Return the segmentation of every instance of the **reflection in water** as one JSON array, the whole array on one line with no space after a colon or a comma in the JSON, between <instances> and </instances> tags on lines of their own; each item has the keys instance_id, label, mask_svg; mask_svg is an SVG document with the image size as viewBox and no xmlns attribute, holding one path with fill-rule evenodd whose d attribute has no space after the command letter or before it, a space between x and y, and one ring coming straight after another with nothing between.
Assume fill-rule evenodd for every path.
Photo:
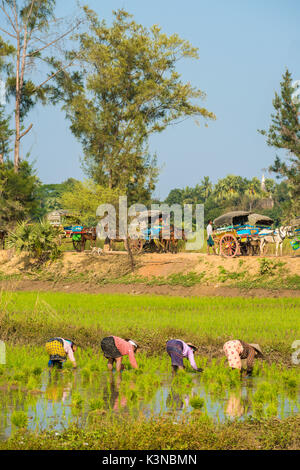
<instances>
[{"instance_id":1,"label":"reflection in water","mask_svg":"<svg viewBox=\"0 0 300 470\"><path fill-rule=\"evenodd\" d=\"M230 416L233 417L241 417L244 413L245 409L242 403L242 399L241 390L239 391L231 392L228 401L226 405L226 409L225 413Z\"/></svg>"},{"instance_id":2,"label":"reflection in water","mask_svg":"<svg viewBox=\"0 0 300 470\"><path fill-rule=\"evenodd\" d=\"M225 407L225 414L234 418L238 418L244 415L248 415L251 409L251 401L249 398L249 396L254 387L254 383L252 378L243 376L242 381L241 388L235 390L230 392L228 400Z\"/></svg>"},{"instance_id":3,"label":"reflection in water","mask_svg":"<svg viewBox=\"0 0 300 470\"><path fill-rule=\"evenodd\" d=\"M191 389L189 394L185 393L179 393L173 388L171 388L166 400L166 408L179 410L188 409L190 405L190 399L197 395L196 389Z\"/></svg>"},{"instance_id":4,"label":"reflection in water","mask_svg":"<svg viewBox=\"0 0 300 470\"><path fill-rule=\"evenodd\" d=\"M103 389L103 394L104 402L107 408L112 409L116 411L120 409L120 408L124 408L127 404L127 400L125 396L120 395L120 387L122 379L122 375L118 373L116 374L110 371L109 379Z\"/></svg>"},{"instance_id":5,"label":"reflection in water","mask_svg":"<svg viewBox=\"0 0 300 470\"><path fill-rule=\"evenodd\" d=\"M181 410L189 405L189 396L185 394L185 395L179 393L174 391L175 390L171 388L170 392L168 395L166 402L166 407L169 409L174 408L172 409Z\"/></svg>"},{"instance_id":6,"label":"reflection in water","mask_svg":"<svg viewBox=\"0 0 300 470\"><path fill-rule=\"evenodd\" d=\"M71 393L73 385L76 386L77 383L76 378L76 372L74 375L74 382L69 381L67 382L62 382L62 377L63 377L62 373L52 369L49 373L48 383L45 390L45 397L49 400L56 402L61 402L63 403L67 401L70 396L71 398Z\"/></svg>"},{"instance_id":7,"label":"reflection in water","mask_svg":"<svg viewBox=\"0 0 300 470\"><path fill-rule=\"evenodd\" d=\"M60 371L47 371L39 379L40 393L36 394L34 389L23 391L20 385L15 388L9 384L5 387L0 388L0 440L8 437L11 433L11 416L14 411L19 410L25 411L31 419L28 426L30 430L52 428L58 431L74 422L84 426L91 410L98 409L107 412L136 416L140 414L147 418L164 413L171 414L176 418L184 415L188 417L193 410L190 399L198 397L204 401L203 411L209 416L222 422L228 417L242 419L252 414L254 407L253 397L261 383L261 379L255 377L245 379L233 389L227 388L220 389L204 383L201 377L193 375L187 384L182 383L176 384L169 376L161 377L160 385L135 380L129 375L125 376L115 373L96 373L86 376L79 371L71 374ZM277 417L282 418L297 413L299 409L299 395L297 389L294 394L281 392L278 396ZM81 406L77 408L73 405L77 398L81 401ZM263 405L268 405L268 399Z\"/></svg>"}]
</instances>

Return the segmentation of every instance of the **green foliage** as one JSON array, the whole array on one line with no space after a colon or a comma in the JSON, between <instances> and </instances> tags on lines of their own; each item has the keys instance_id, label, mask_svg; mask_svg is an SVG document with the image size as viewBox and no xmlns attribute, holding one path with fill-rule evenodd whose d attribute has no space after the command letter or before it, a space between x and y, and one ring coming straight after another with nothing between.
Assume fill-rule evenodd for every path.
<instances>
[{"instance_id":1,"label":"green foliage","mask_svg":"<svg viewBox=\"0 0 300 470\"><path fill-rule=\"evenodd\" d=\"M104 407L104 403L103 399L99 398L93 398L89 403L90 408L92 411L99 410L103 409Z\"/></svg>"},{"instance_id":2,"label":"green foliage","mask_svg":"<svg viewBox=\"0 0 300 470\"><path fill-rule=\"evenodd\" d=\"M180 338L200 346L202 351L215 354L228 339L240 338L247 342L257 342L264 351L270 349L270 360L274 351L276 361L285 360L290 366L291 360L291 344L300 334L299 316L300 310L300 301L297 297L291 298L279 298L205 297L170 297L166 296L103 294L88 294L41 292L37 295L33 292L2 293L0 297L0 311L6 314L1 324L1 337L14 330L15 336L25 343L43 344L45 338L51 337L59 331L63 337L71 338L82 347L100 348L101 339L112 332L121 337L128 338L132 337L149 354L160 353L167 339ZM31 368L42 365L31 360ZM93 368L101 364L97 361L93 361ZM87 367L83 360L82 366Z\"/></svg>"},{"instance_id":3,"label":"green foliage","mask_svg":"<svg viewBox=\"0 0 300 470\"><path fill-rule=\"evenodd\" d=\"M60 198L60 203L62 207L72 210L80 219L81 223L88 225L96 225L97 223L96 213L97 209L100 204L111 204L115 206L118 204L118 199L121 194L118 189L110 189L95 183L90 180L86 180L83 182L75 181L70 189L63 192Z\"/></svg>"},{"instance_id":4,"label":"green foliage","mask_svg":"<svg viewBox=\"0 0 300 470\"><path fill-rule=\"evenodd\" d=\"M11 57L15 52L15 48L10 44L9 43L4 41L2 37L0 35L0 70L2 71L6 71L7 73L11 72L11 66L9 62L9 61Z\"/></svg>"},{"instance_id":5,"label":"green foliage","mask_svg":"<svg viewBox=\"0 0 300 470\"><path fill-rule=\"evenodd\" d=\"M47 222L36 223L29 225L25 222L21 222L17 226L15 230L11 233L7 244L12 248L16 249L17 252L27 252L36 259L41 262L44 262L50 259L53 260L57 259L61 253L58 243L59 242L57 229Z\"/></svg>"},{"instance_id":6,"label":"green foliage","mask_svg":"<svg viewBox=\"0 0 300 470\"><path fill-rule=\"evenodd\" d=\"M13 132L10 128L10 116L6 116L5 111L5 107L1 102L0 107L0 165L6 159L8 158L10 149L11 139ZM12 73L12 67L10 61L15 52L14 47L3 40L0 35L0 70L1 76Z\"/></svg>"},{"instance_id":7,"label":"green foliage","mask_svg":"<svg viewBox=\"0 0 300 470\"><path fill-rule=\"evenodd\" d=\"M91 449L95 451L122 450L174 450L190 451L209 450L238 450L245 449L261 451L262 449L271 450L294 450L299 448L300 420L299 416L292 417L282 420L272 418L261 420L250 420L246 422L239 422L235 420L229 423L215 423L205 415L197 414L188 420L182 419L174 421L174 417L157 417L147 420L140 417L127 417L113 421L104 418L97 421L94 426L82 429L75 425L71 426L59 434L53 431L45 431L38 434L20 434L0 444L0 449L7 450L81 450ZM130 440L128 436L128 429L130 429Z\"/></svg>"},{"instance_id":8,"label":"green foliage","mask_svg":"<svg viewBox=\"0 0 300 470\"><path fill-rule=\"evenodd\" d=\"M173 450L178 445L191 449L191 437L198 436L197 446L219 432L224 436L230 434L229 445L236 442L237 426L241 426L238 436L244 428L247 437L252 427L261 423L264 436L268 425L269 433L277 425L283 425L287 417L295 423L299 420L298 403L300 377L296 367L285 367L276 362L269 364L265 361L256 361L252 377L248 379L241 378L240 371L230 369L225 358L213 359L197 355L196 361L205 369L201 376L194 373L188 368L172 376L170 358L164 350L150 356L142 352L138 355L139 371L127 369L128 359L122 374L107 374L107 361L98 348L81 348L76 352L78 371L74 374L68 371L51 373L51 380L46 372L38 381L32 367L44 366L47 360L45 350L34 341L34 346L7 345L8 363L0 380L0 387L6 386L10 391L1 395L2 420L0 420L0 430L7 427L8 419L13 425L12 440L28 449L33 438L39 440L39 448L50 435L53 447L83 448L87 445L96 447L96 433L101 432L101 441L97 442L97 447L110 448L117 447L132 448L134 434L140 429L139 439L144 439L143 444L135 437L142 449L147 444L150 449L154 439L162 441L165 447L169 427L173 438L179 429L186 431L168 444ZM33 419L37 429L32 432L24 432L29 417ZM87 382L82 375L82 370L89 370L91 380ZM130 427L131 433L130 444L125 432ZM145 437L141 430L148 429L150 435ZM99 367L92 373L92 366L96 362ZM38 393L37 384L45 393ZM64 432L59 426L64 421ZM11 413L16 408L22 412ZM276 417L271 423L267 420ZM15 380L19 374L19 383ZM17 434L15 427L21 430ZM280 443L276 438L276 447Z\"/></svg>"},{"instance_id":9,"label":"green foliage","mask_svg":"<svg viewBox=\"0 0 300 470\"><path fill-rule=\"evenodd\" d=\"M182 81L176 69L178 60L182 58L198 58L198 50L175 34L168 36L162 33L160 27L156 25L148 29L136 23L128 13L123 10L115 12L112 26L108 26L104 21L100 22L93 11L85 7L84 9L89 27L89 31L79 36L79 53L81 68L72 75L61 74L56 77L58 86L54 99L63 101L67 116L71 122L71 130L83 145L85 169L88 175L101 185L112 188L119 187L128 192L131 199L143 202L153 190L157 176L156 162L148 153L147 143L149 135L165 130L167 126L185 117L200 116L206 119L215 119L214 114L195 103L205 96L203 92ZM59 68L61 64L53 60L54 67ZM72 58L76 53L72 51L66 55Z\"/></svg>"},{"instance_id":10,"label":"green foliage","mask_svg":"<svg viewBox=\"0 0 300 470\"><path fill-rule=\"evenodd\" d=\"M285 264L284 262L263 258L259 258L258 260L260 265L259 273L263 276L265 275L270 276L274 276Z\"/></svg>"},{"instance_id":11,"label":"green foliage","mask_svg":"<svg viewBox=\"0 0 300 470\"><path fill-rule=\"evenodd\" d=\"M4 111L4 106L0 106L0 164L4 162L3 161L8 155L10 150L11 138L13 134L13 132L10 128L10 118L5 116Z\"/></svg>"},{"instance_id":12,"label":"green foliage","mask_svg":"<svg viewBox=\"0 0 300 470\"><path fill-rule=\"evenodd\" d=\"M205 401L202 397L194 396L196 397L192 397L190 401L190 405L195 409L202 409L204 407Z\"/></svg>"},{"instance_id":13,"label":"green foliage","mask_svg":"<svg viewBox=\"0 0 300 470\"><path fill-rule=\"evenodd\" d=\"M40 184L31 165L25 160L20 163L18 174L14 172L13 162L7 161L0 165L0 227L6 229L12 228L17 221L33 216L38 209L40 203L37 196Z\"/></svg>"},{"instance_id":14,"label":"green foliage","mask_svg":"<svg viewBox=\"0 0 300 470\"><path fill-rule=\"evenodd\" d=\"M218 278L221 282L225 282L228 280L239 280L245 278L246 272L245 270L241 271L230 271L226 270L223 266L218 266L219 271L219 275Z\"/></svg>"},{"instance_id":15,"label":"green foliage","mask_svg":"<svg viewBox=\"0 0 300 470\"><path fill-rule=\"evenodd\" d=\"M22 91L22 98L20 104L20 119L22 123L35 105L39 102L44 105L47 104L47 95L46 91L48 87L42 88L37 92L36 90L36 86L32 80L24 80ZM16 99L16 77L12 75L7 78L6 84L8 95Z\"/></svg>"},{"instance_id":16,"label":"green foliage","mask_svg":"<svg viewBox=\"0 0 300 470\"><path fill-rule=\"evenodd\" d=\"M183 189L178 189L178 188L171 190L168 196L165 201L168 205L177 204L195 204L204 203L212 193L213 186L208 176L205 176L202 181L193 188L191 187L187 187Z\"/></svg>"},{"instance_id":17,"label":"green foliage","mask_svg":"<svg viewBox=\"0 0 300 470\"><path fill-rule=\"evenodd\" d=\"M5 44L8 53L6 57L7 77L7 90L9 95L16 98L17 91L17 86L21 87L20 114L21 123L35 105L39 100L44 105L47 101L47 94L49 87L40 88L30 79L20 78L21 68L20 62L18 65L19 81L18 85L15 73L18 58L17 55L18 46L17 42L16 31L20 32L20 46L25 45L26 49L25 51L28 55L25 62L25 76L30 60L31 64L37 59L43 59L42 53L27 49L35 46L33 42L32 34L38 30L39 34L49 31L49 20L54 19L54 9L56 4L56 0L41 0L33 2L30 0L24 0L17 5L15 13L13 9L11 0L2 0L3 8L1 12L3 19L8 20L8 24L12 27L13 36L9 35L7 38L15 44ZM1 37L0 39L0 47L1 45Z\"/></svg>"},{"instance_id":18,"label":"green foliage","mask_svg":"<svg viewBox=\"0 0 300 470\"><path fill-rule=\"evenodd\" d=\"M79 392L75 392L72 396L72 407L76 408L81 409L83 405L83 399Z\"/></svg>"},{"instance_id":19,"label":"green foliage","mask_svg":"<svg viewBox=\"0 0 300 470\"><path fill-rule=\"evenodd\" d=\"M42 368L40 367L35 367L33 370L33 371L34 376L40 376L42 372Z\"/></svg>"},{"instance_id":20,"label":"green foliage","mask_svg":"<svg viewBox=\"0 0 300 470\"><path fill-rule=\"evenodd\" d=\"M71 192L75 185L78 181L73 178L68 178L67 180L59 184L45 184L40 186L38 193L38 197L40 201L40 210L35 212L39 219L42 218L50 212L61 209L66 209L62 206L61 199L64 192Z\"/></svg>"},{"instance_id":21,"label":"green foliage","mask_svg":"<svg viewBox=\"0 0 300 470\"><path fill-rule=\"evenodd\" d=\"M148 285L181 285L186 287L190 287L201 283L205 274L204 272L199 274L194 272L190 272L185 274L180 273L176 273L172 274L165 278L154 277L148 281L144 282Z\"/></svg>"},{"instance_id":22,"label":"green foliage","mask_svg":"<svg viewBox=\"0 0 300 470\"><path fill-rule=\"evenodd\" d=\"M27 415L25 412L21 411L14 411L11 416L11 420L12 424L18 428L23 428L27 427L28 420Z\"/></svg>"},{"instance_id":23,"label":"green foliage","mask_svg":"<svg viewBox=\"0 0 300 470\"><path fill-rule=\"evenodd\" d=\"M281 177L287 178L288 182L292 206L290 211L296 215L298 205L300 201L300 124L299 120L300 104L293 101L292 96L295 90L292 86L293 81L291 73L287 69L283 76L280 84L281 90L280 96L276 91L273 103L275 113L271 115L272 122L268 131L262 130L258 132L267 137L267 144L278 149L283 149L288 151L288 157L286 161L283 161L277 156L274 163L269 169L276 173Z\"/></svg>"},{"instance_id":24,"label":"green foliage","mask_svg":"<svg viewBox=\"0 0 300 470\"><path fill-rule=\"evenodd\" d=\"M204 204L205 210L205 223L207 224L209 220L213 220L223 213L235 210L245 210L262 213L274 219L276 227L286 218L288 204L290 200L287 183L283 182L277 185L273 179L266 179L265 184L266 190L264 191L258 178L249 179L234 175L229 175L221 179L214 185L210 182L209 177L205 177L201 182L194 187L187 187L182 189L176 188L171 190L164 202L170 205L175 204ZM273 209L261 209L261 200L268 197L273 199L274 203Z\"/></svg>"},{"instance_id":25,"label":"green foliage","mask_svg":"<svg viewBox=\"0 0 300 470\"><path fill-rule=\"evenodd\" d=\"M57 25L57 21L50 22L54 17L54 11L56 4L56 0L23 0L17 1L1 0L0 21L7 25L2 30L12 44L6 45L6 60L0 55L0 68L5 61L5 76L7 92L14 102L15 131L14 154L14 169L17 174L19 170L20 162L20 145L21 141L33 127L33 122L27 127L25 123L25 118L33 107L39 102L46 105L51 87L48 82L52 79L51 75L46 76L44 80L38 81L32 71L37 61L44 64L44 70L50 62L45 55L51 45L56 44L63 38L67 36L70 31L64 34L58 33L54 39L53 35L54 29ZM0 37L0 47L3 41ZM9 59L7 53L9 51Z\"/></svg>"},{"instance_id":26,"label":"green foliage","mask_svg":"<svg viewBox=\"0 0 300 470\"><path fill-rule=\"evenodd\" d=\"M222 179L219 180L214 189L216 199L221 201L232 200L237 197L246 190L247 184L247 180L239 176L229 175Z\"/></svg>"}]
</instances>

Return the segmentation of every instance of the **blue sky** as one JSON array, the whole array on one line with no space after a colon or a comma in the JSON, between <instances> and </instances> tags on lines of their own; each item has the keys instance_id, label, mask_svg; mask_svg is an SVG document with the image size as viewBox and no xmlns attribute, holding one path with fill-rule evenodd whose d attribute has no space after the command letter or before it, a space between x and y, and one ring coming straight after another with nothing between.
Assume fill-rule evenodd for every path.
<instances>
[{"instance_id":1,"label":"blue sky","mask_svg":"<svg viewBox=\"0 0 300 470\"><path fill-rule=\"evenodd\" d=\"M197 126L193 119L172 127L161 134L150 137L150 150L157 153L161 173L155 196L164 198L173 187L195 186L207 174L214 182L228 174L237 174L250 178L254 176L261 177L263 170L271 164L274 158L275 150L267 147L264 137L257 133L257 129L267 128L269 124L273 98L286 67L291 71L295 80L300 78L300 0L216 0L212 1L194 0L86 0L87 4L110 23L112 10L123 8L133 14L136 21L146 26L158 23L168 35L175 32L199 48L200 60L180 62L179 68L184 80L189 81L208 94L203 105L216 114L218 120L209 123L209 127ZM31 159L35 161L39 176L44 183L60 182L69 177L84 178L80 165L81 146L71 134L63 113L59 108L39 107L32 112L29 120L35 123L30 136L25 137L22 148L23 154L30 150ZM57 15L71 15L78 9L76 0L58 0Z\"/></svg>"}]
</instances>

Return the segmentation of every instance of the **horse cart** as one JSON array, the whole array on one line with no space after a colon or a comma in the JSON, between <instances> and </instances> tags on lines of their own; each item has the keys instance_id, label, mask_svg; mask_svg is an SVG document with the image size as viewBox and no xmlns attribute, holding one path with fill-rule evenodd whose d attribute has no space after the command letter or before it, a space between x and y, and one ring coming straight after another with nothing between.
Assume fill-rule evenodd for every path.
<instances>
[{"instance_id":1,"label":"horse cart","mask_svg":"<svg viewBox=\"0 0 300 470\"><path fill-rule=\"evenodd\" d=\"M250 256L259 254L260 242L259 232L264 229L271 227L274 222L272 219L266 216L245 211L234 211L223 215L214 220L214 224L215 228L212 236L216 246L219 250L219 254L225 257L234 257L240 255L248 255Z\"/></svg>"},{"instance_id":2,"label":"horse cart","mask_svg":"<svg viewBox=\"0 0 300 470\"><path fill-rule=\"evenodd\" d=\"M97 236L95 227L73 226L64 227L64 233L66 238L70 238L72 241L74 249L78 252L84 252L86 245L86 243L89 239L96 247L96 242Z\"/></svg>"},{"instance_id":3,"label":"horse cart","mask_svg":"<svg viewBox=\"0 0 300 470\"><path fill-rule=\"evenodd\" d=\"M158 210L150 210L141 212L136 218L137 226L137 231L141 232L139 238L129 239L131 251L135 254L143 252L165 252L178 253L178 239L185 239L183 230L175 227L174 224L171 224L169 214L165 214ZM164 228L166 228L169 227L169 232L167 236L164 235ZM123 241L128 252L128 240Z\"/></svg>"},{"instance_id":4,"label":"horse cart","mask_svg":"<svg viewBox=\"0 0 300 470\"><path fill-rule=\"evenodd\" d=\"M137 238L122 239L120 238L110 239L108 235L105 241L105 245L109 245L110 251L113 242L123 242L127 252L129 248L134 255L144 251L151 252L167 252L176 253L178 250L178 239L185 239L183 230L175 227L174 224L169 224L169 215L157 210L142 211L135 219L136 223L136 228ZM67 226L63 227L64 238L68 238L72 240L74 249L78 252L83 252L86 246L86 242L89 240L96 246L97 235L96 231L96 227L86 227L79 225L77 226ZM164 228L170 227L168 236L164 236Z\"/></svg>"},{"instance_id":5,"label":"horse cart","mask_svg":"<svg viewBox=\"0 0 300 470\"><path fill-rule=\"evenodd\" d=\"M68 210L57 210L51 212L46 216L50 224L55 227L59 230L59 234L60 242L64 239L66 239L72 243L74 248L77 252L83 252L86 246L86 242L89 240L96 246L96 227L86 227L80 224L80 217L72 212ZM65 225L69 220L73 222L73 225Z\"/></svg>"}]
</instances>

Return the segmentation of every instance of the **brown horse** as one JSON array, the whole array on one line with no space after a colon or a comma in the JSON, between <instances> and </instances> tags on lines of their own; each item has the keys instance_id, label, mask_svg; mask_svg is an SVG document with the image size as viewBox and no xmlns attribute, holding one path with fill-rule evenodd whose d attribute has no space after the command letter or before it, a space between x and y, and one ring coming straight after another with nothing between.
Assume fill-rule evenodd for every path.
<instances>
[{"instance_id":1,"label":"brown horse","mask_svg":"<svg viewBox=\"0 0 300 470\"><path fill-rule=\"evenodd\" d=\"M91 248L96 247L96 243L97 237L96 228L92 227L93 228L87 228L83 229L80 233L81 237L80 236L80 240L74 240L73 238L73 243L74 249L78 252L83 252L85 249L86 241L90 240L91 244Z\"/></svg>"},{"instance_id":2,"label":"brown horse","mask_svg":"<svg viewBox=\"0 0 300 470\"><path fill-rule=\"evenodd\" d=\"M165 252L178 253L178 240L182 240L186 241L186 238L184 230L176 228L173 224L171 225L170 226L170 238L168 239L163 239L162 241L164 245L164 250Z\"/></svg>"}]
</instances>

